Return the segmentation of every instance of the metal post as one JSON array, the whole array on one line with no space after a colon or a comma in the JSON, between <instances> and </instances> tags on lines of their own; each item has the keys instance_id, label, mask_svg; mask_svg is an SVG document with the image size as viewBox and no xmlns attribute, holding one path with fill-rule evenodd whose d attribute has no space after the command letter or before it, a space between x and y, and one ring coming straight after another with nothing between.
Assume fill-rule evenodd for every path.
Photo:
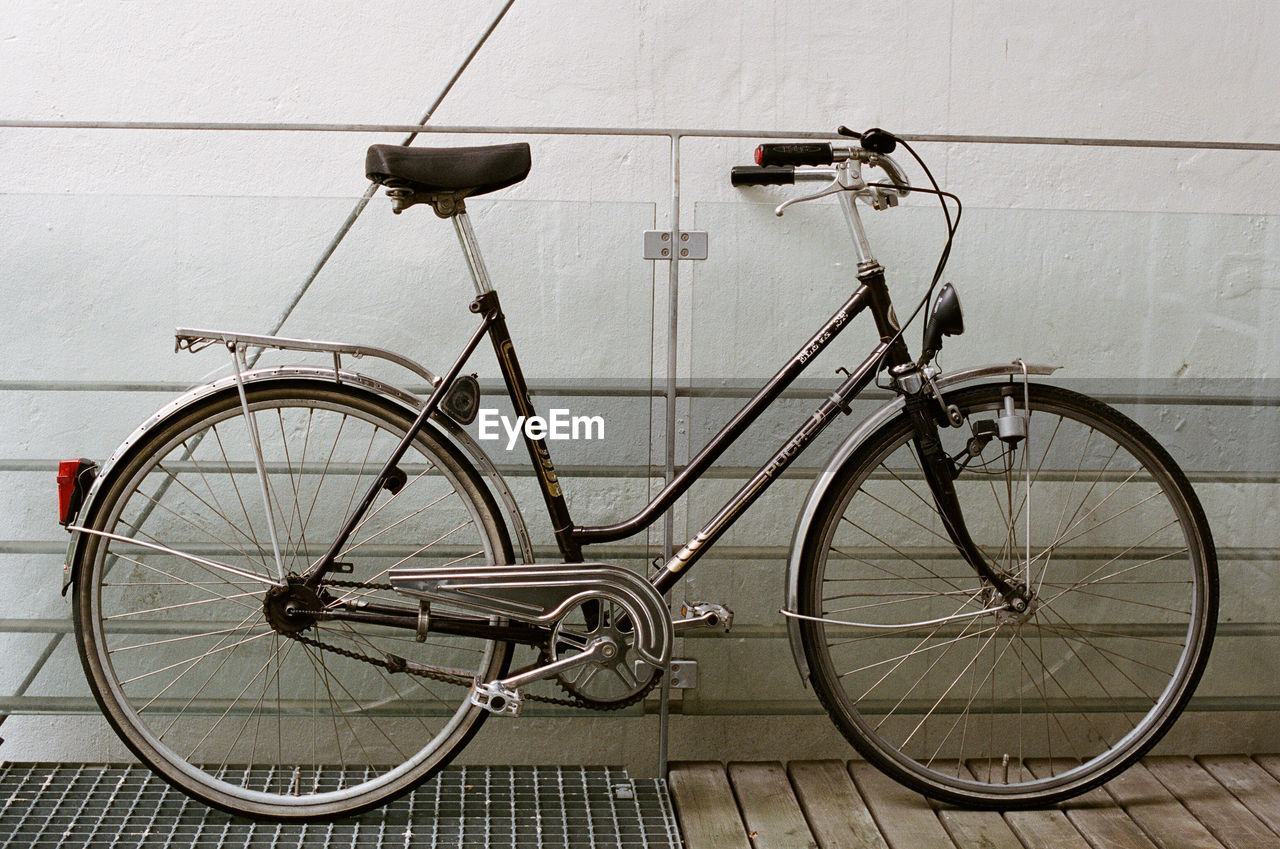
<instances>
[{"instance_id":1,"label":"metal post","mask_svg":"<svg viewBox=\"0 0 1280 849\"><path fill-rule=\"evenodd\" d=\"M665 434L664 484L668 486L675 477L676 427L676 394L679 273L679 262L674 252L669 261L668 325L667 371L665 391L666 411ZM664 674L660 687L659 736L659 778L665 780L668 763L670 676ZM680 165L679 156L681 136L677 133L671 133L671 181L672 189L670 227L673 239L677 239L680 228ZM663 560L668 563L674 553L674 504L665 514L663 528Z\"/></svg>"}]
</instances>

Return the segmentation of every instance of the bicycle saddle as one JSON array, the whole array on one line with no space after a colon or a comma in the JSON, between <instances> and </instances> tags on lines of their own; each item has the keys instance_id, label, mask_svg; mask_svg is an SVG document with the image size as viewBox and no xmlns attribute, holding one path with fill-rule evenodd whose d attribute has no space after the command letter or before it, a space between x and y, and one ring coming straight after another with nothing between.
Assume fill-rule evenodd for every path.
<instances>
[{"instance_id":1,"label":"bicycle saddle","mask_svg":"<svg viewBox=\"0 0 1280 849\"><path fill-rule=\"evenodd\" d=\"M531 166L530 149L527 142L494 146L439 148L416 148L382 144L370 146L366 158L366 175L370 180L390 188L411 190L413 195L404 206L447 198L459 203L465 197L486 193L515 184L527 176Z\"/></svg>"}]
</instances>

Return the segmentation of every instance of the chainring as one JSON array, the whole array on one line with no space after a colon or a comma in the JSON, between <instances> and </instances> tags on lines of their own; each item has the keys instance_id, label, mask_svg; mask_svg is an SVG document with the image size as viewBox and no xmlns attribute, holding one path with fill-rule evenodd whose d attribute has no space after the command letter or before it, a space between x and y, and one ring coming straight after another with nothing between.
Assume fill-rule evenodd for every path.
<instances>
[{"instance_id":1,"label":"chainring","mask_svg":"<svg viewBox=\"0 0 1280 849\"><path fill-rule=\"evenodd\" d=\"M609 637L620 649L613 658L575 668L560 674L555 679L564 692L598 710L616 710L638 703L658 684L662 669L635 662L634 633L622 608L612 601L592 599L574 605L556 622L542 656L549 662L560 660L582 651L590 640L600 637Z\"/></svg>"}]
</instances>

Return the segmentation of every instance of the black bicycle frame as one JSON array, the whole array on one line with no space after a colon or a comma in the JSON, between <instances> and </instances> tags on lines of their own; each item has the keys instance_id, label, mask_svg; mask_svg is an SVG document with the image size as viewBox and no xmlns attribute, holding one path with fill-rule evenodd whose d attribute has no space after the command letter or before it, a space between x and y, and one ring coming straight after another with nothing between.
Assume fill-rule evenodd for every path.
<instances>
[{"instance_id":1,"label":"black bicycle frame","mask_svg":"<svg viewBox=\"0 0 1280 849\"><path fill-rule=\"evenodd\" d=\"M879 344L716 515L650 580L661 592L667 591L841 412L849 414L849 403L871 382L881 368L910 363L886 286L882 267L873 263L859 269L857 290L642 511L621 523L593 528L574 525L545 440L522 433L564 562L583 562L582 546L618 540L636 534L653 524L863 310L870 309L880 338ZM428 398L421 411L327 551L303 576L313 587L323 578L379 493L392 479L393 470L438 406L482 338L489 335L510 398L518 415L532 417L535 413L496 292L487 291L471 302L470 310L481 315L481 324Z\"/></svg>"}]
</instances>

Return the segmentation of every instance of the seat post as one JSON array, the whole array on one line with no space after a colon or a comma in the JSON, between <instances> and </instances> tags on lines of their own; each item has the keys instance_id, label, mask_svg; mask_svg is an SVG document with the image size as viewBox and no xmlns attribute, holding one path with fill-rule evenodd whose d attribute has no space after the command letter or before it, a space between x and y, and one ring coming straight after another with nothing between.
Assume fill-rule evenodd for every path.
<instances>
[{"instance_id":1,"label":"seat post","mask_svg":"<svg viewBox=\"0 0 1280 849\"><path fill-rule=\"evenodd\" d=\"M462 209L450 217L467 262L478 296L494 290L480 252L477 240L465 209Z\"/></svg>"}]
</instances>

